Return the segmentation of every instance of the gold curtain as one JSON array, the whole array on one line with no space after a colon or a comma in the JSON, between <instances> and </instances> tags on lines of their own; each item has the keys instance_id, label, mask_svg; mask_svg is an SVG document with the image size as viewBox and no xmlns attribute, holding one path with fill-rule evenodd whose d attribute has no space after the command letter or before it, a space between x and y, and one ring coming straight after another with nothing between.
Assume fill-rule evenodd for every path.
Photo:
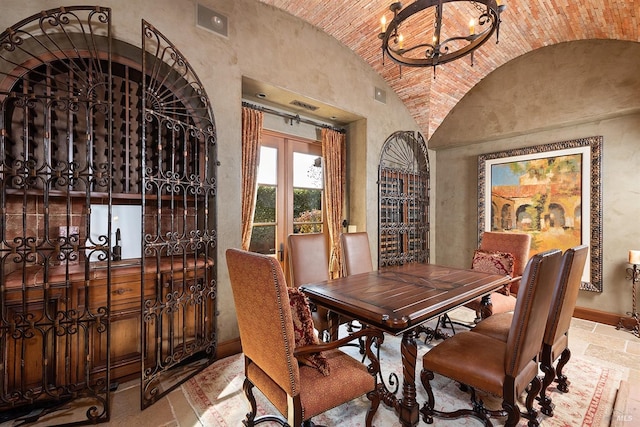
<instances>
[{"instance_id":1,"label":"gold curtain","mask_svg":"<svg viewBox=\"0 0 640 427\"><path fill-rule=\"evenodd\" d=\"M250 246L254 209L255 209L257 186L257 171L259 160L259 156L260 144L262 139L263 117L263 112L247 107L242 107L242 172L242 212L241 216L242 224L242 248L247 251Z\"/></svg>"},{"instance_id":2,"label":"gold curtain","mask_svg":"<svg viewBox=\"0 0 640 427\"><path fill-rule=\"evenodd\" d=\"M321 132L322 142L322 153L325 163L324 177L325 185L324 189L328 231L331 246L329 268L331 278L336 278L342 276L342 263L341 248L339 242L343 217L344 191L346 178L345 163L345 143L346 139L345 134L329 129L323 128Z\"/></svg>"}]
</instances>

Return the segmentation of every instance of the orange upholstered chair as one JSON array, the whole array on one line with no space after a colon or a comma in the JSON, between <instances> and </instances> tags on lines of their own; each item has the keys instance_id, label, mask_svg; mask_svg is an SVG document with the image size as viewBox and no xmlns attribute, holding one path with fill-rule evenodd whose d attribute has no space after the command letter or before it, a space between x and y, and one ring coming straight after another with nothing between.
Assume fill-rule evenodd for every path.
<instances>
[{"instance_id":1,"label":"orange upholstered chair","mask_svg":"<svg viewBox=\"0 0 640 427\"><path fill-rule=\"evenodd\" d=\"M345 275L348 276L361 273L369 272L373 270L373 266L369 244L368 235L366 232L356 232L354 233L345 233L341 234L340 239L342 247L342 256Z\"/></svg>"},{"instance_id":2,"label":"orange upholstered chair","mask_svg":"<svg viewBox=\"0 0 640 427\"><path fill-rule=\"evenodd\" d=\"M519 276L522 276L525 266L528 262L531 243L531 235L520 233L486 232L482 234L480 246L474 255L474 261L485 253L497 253L495 252L510 254L513 258L513 277L516 279L510 283L507 288L501 290L490 294L490 298L486 299L478 298L464 306L476 310L477 321L491 316L492 314L513 311L515 307L520 284Z\"/></svg>"},{"instance_id":3,"label":"orange upholstered chair","mask_svg":"<svg viewBox=\"0 0 640 427\"><path fill-rule=\"evenodd\" d=\"M537 254L529 260L522 278L522 282L507 340L503 341L471 331L460 332L437 345L424 355L421 379L429 398L421 410L425 422L432 423L433 417L446 418L475 417L491 426L490 416L507 416L506 426L515 426L522 415L529 420L528 426L539 426L537 410L533 409L533 402L542 385L538 375L538 355L541 347L556 277L560 268L561 250L552 250ZM437 373L471 388L472 409L462 409L452 412L443 412L435 409L434 391L431 387L430 381ZM502 411L486 409L480 401L476 401L475 389L482 390L502 398ZM517 402L519 396L527 390L526 412L521 413Z\"/></svg>"},{"instance_id":4,"label":"orange upholstered chair","mask_svg":"<svg viewBox=\"0 0 640 427\"><path fill-rule=\"evenodd\" d=\"M572 316L574 311L583 272L588 257L588 246L581 245L565 251L553 294L551 306L546 325L540 356L540 368L545 373L540 394L541 413L549 416L553 416L553 405L551 400L546 394L546 390L556 376L558 384L557 389L562 392L568 392L568 381L562 370L569 360L571 355L568 345L568 333ZM473 331L504 341L507 339L512 319L512 313L501 313L486 319L477 324ZM559 357L559 361L554 369L553 364Z\"/></svg>"},{"instance_id":5,"label":"orange upholstered chair","mask_svg":"<svg viewBox=\"0 0 640 427\"><path fill-rule=\"evenodd\" d=\"M273 421L283 426L301 427L309 424L310 418L365 394L372 403L366 415L366 426L371 426L381 398L377 390L376 378L379 373L379 363L371 348L373 341L382 339L382 333L373 329L358 331L347 337L329 343L319 344L313 330L310 312L304 296L299 290L287 286L279 262L273 257L235 249L227 249L226 256L245 364L245 379L243 388L250 405L250 411L244 421L245 426L250 427L265 421ZM367 366L337 348L362 337L366 338L366 355L371 363ZM256 417L257 405L253 393L255 385L281 414Z\"/></svg>"}]
</instances>

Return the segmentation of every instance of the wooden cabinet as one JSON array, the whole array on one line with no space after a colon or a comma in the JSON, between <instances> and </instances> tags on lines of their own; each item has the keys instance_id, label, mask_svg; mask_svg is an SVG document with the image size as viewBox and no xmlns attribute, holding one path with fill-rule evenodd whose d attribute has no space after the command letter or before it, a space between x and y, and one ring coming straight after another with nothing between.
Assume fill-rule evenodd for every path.
<instances>
[{"instance_id":1,"label":"wooden cabinet","mask_svg":"<svg viewBox=\"0 0 640 427\"><path fill-rule=\"evenodd\" d=\"M141 341L141 271L139 266L118 268L112 270L110 291L107 287L107 277L94 278L89 284L88 295L88 306L90 311L95 312L101 308L109 307L106 296L110 293L110 315L111 337L110 343L111 358L112 380L116 381L140 373ZM91 372L97 376L103 376L107 365L107 354L109 347L107 343L107 335L93 328L90 337L90 342L92 363ZM145 294L153 293L153 274L147 274Z\"/></svg>"},{"instance_id":2,"label":"wooden cabinet","mask_svg":"<svg viewBox=\"0 0 640 427\"><path fill-rule=\"evenodd\" d=\"M108 269L104 266L92 266L87 277L83 269L84 265L51 267L47 272L50 284L42 284L43 266L30 267L24 271L15 271L6 277L5 290L7 311L5 318L14 322L5 341L3 373L8 395L15 391L21 394L24 389L39 393L70 382L94 384L106 376L107 354L111 354L111 382L139 377L143 350L143 327L155 329L154 322L143 322L143 304L182 298L184 304L177 304L173 310L176 321L167 316L157 316L162 322L162 340L151 340L147 354L153 356L158 351L157 342L166 347L164 351L182 346L196 348L202 340L202 329L196 322L194 311L203 309L196 301L192 289L204 286L205 270L213 268L213 262L202 259L184 264L168 263L150 263L143 268L138 261L135 265L128 261L121 265L114 261L111 270L111 284L108 286ZM69 365L83 367L88 360L87 369L68 369ZM111 328L109 343L107 331L108 320Z\"/></svg>"},{"instance_id":3,"label":"wooden cabinet","mask_svg":"<svg viewBox=\"0 0 640 427\"><path fill-rule=\"evenodd\" d=\"M55 336L51 333L44 333L36 327L24 332L20 330L20 324L27 321L34 325L41 319L45 318L45 313L54 313L62 305L60 299L51 297L46 302L43 300L31 301L24 304L13 301L7 301L6 308L6 319L13 319L5 341L5 348L2 355L3 362L3 380L7 389L11 391L26 389L41 391L43 378L47 378L50 384L56 384L57 366Z\"/></svg>"}]
</instances>

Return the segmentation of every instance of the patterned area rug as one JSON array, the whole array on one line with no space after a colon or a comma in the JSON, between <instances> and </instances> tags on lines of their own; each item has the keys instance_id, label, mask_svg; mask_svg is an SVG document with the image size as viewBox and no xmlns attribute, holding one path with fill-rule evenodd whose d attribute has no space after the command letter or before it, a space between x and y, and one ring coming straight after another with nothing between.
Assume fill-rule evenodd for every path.
<instances>
[{"instance_id":1,"label":"patterned area rug","mask_svg":"<svg viewBox=\"0 0 640 427\"><path fill-rule=\"evenodd\" d=\"M554 382L549 388L555 406L554 417L541 416L541 426L565 427L574 426L592 427L609 426L617 389L624 373L605 367L595 366L586 359L574 356L564 370L570 381L569 393L565 394L556 391ZM244 365L242 355L236 355L218 361L182 386L189 401L205 426L241 426L249 407L242 390ZM364 426L365 416L369 401L364 397L329 411L313 419L316 424L328 426L355 427ZM469 395L459 390L455 383L440 376L436 376L434 387L437 409L444 410L470 407ZM383 373L387 379L392 371L398 374L401 388L400 338L386 335L380 356ZM381 403L374 420L374 426L381 427L400 425L393 410ZM450 420L440 420L436 418L433 425L456 426L481 426L480 422L473 418ZM272 405L254 387L259 415L277 413ZM487 408L500 409L500 399L478 392ZM419 380L421 361L420 356L417 368L417 399L422 405L426 400L426 394ZM417 354L421 355L431 347L419 341ZM495 418L491 421L497 426L504 425L504 419ZM347 347L345 351L357 356L357 351ZM527 420L521 419L520 425L525 426Z\"/></svg>"}]
</instances>

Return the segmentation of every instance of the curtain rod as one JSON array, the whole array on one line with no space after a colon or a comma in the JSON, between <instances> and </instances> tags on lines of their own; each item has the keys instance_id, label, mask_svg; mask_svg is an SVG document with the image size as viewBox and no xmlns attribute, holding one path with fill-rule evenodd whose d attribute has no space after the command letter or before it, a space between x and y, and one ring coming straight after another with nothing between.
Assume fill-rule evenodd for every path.
<instances>
[{"instance_id":1,"label":"curtain rod","mask_svg":"<svg viewBox=\"0 0 640 427\"><path fill-rule=\"evenodd\" d=\"M346 133L345 129L336 127L318 122L313 120L301 117L297 113L295 115L278 111L267 107L251 104L245 101L243 101L241 106L250 108L267 113L279 116L291 120L292 125L294 120L298 123L303 123L311 125L317 127L329 129L342 133Z\"/></svg>"}]
</instances>

